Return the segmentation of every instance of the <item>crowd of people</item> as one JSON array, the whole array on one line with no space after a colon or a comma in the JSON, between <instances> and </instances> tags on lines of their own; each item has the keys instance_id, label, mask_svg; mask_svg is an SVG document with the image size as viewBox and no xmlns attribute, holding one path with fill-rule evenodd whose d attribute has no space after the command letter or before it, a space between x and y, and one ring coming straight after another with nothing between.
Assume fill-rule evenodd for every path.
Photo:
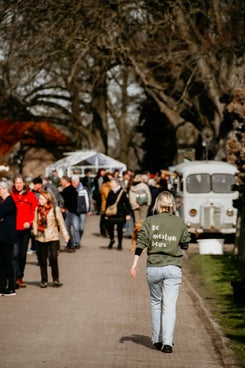
<instances>
[{"instance_id":1,"label":"crowd of people","mask_svg":"<svg viewBox=\"0 0 245 368\"><path fill-rule=\"evenodd\" d=\"M122 250L123 236L131 239L136 223L142 224L147 216L151 214L156 197L161 191L170 189L170 181L164 170L153 176L149 174L135 174L130 170L122 172L121 177L118 169L111 172L101 168L93 178L91 170L87 169L84 176L75 175L71 177L65 176L59 177L55 169L49 177L36 177L30 182L26 183L22 175L16 175L12 181L2 178L0 184L0 244L0 294L7 295L16 295L16 289L26 287L24 276L27 256L27 252L36 252L37 258L37 263L40 267L41 280L40 287L44 288L48 286L48 279L47 264L51 266L53 286L58 287L63 286L59 279L58 252L64 252L73 253L81 247L81 241L86 224L86 218L94 213L100 216L100 235L109 238L108 249L112 249L115 242L115 231L117 235L117 249ZM106 208L116 202L118 196L117 213L111 216L106 216ZM60 247L60 235L61 233L66 244L65 248ZM28 251L29 244L31 244L30 250Z\"/></svg>"},{"instance_id":2,"label":"crowd of people","mask_svg":"<svg viewBox=\"0 0 245 368\"><path fill-rule=\"evenodd\" d=\"M37 263L40 267L40 274L41 278L40 287L45 289L48 285L48 264L51 269L52 287L59 287L63 285L59 280L58 252L63 251L73 252L81 247L81 240L85 226L87 215L91 214L91 196L88 188L83 185L79 177L75 175L71 178L64 176L58 179L53 176L51 178L41 177L34 178L31 183L26 183L22 175L16 175L11 182L5 178L0 178L0 296L16 296L16 289L23 288L27 286L24 280L26 262L29 244L31 244L30 252L36 252L37 258ZM65 249L60 249L60 235L63 236L66 245Z\"/></svg>"},{"instance_id":3,"label":"crowd of people","mask_svg":"<svg viewBox=\"0 0 245 368\"><path fill-rule=\"evenodd\" d=\"M132 278L136 277L137 264L143 250L147 247L147 261L146 276L150 292L152 315L152 342L156 349L166 353L172 352L177 297L181 280L181 263L182 249L187 249L190 241L190 237L183 220L175 215L175 201L172 193L173 185L170 172L163 170L156 174L135 174L130 171L124 171L120 177L118 169L113 172L99 169L96 176L92 177L92 171L87 169L83 178L76 174L71 177L65 176L59 178L55 169L50 177L36 177L28 185L20 174L15 176L12 182L4 178L0 178L0 296L16 296L16 289L27 287L24 278L27 254L29 243L37 256L37 263L40 268L40 288L48 288L48 264L51 270L52 284L54 288L63 286L59 274L58 256L59 252L72 253L81 248L81 240L85 229L87 217L93 213L100 216L99 227L100 235L109 239L108 249L112 249L115 243L115 234L117 238L117 248L120 252L123 248L123 237L131 238L135 243L131 250L135 253L131 271ZM61 248L60 243L60 236L64 238L65 246Z\"/></svg>"}]
</instances>

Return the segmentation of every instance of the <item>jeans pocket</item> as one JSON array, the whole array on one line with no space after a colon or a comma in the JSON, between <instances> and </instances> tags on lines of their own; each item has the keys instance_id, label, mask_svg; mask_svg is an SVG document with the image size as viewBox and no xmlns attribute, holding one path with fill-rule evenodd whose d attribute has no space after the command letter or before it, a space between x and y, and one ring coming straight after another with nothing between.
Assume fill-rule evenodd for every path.
<instances>
[{"instance_id":1,"label":"jeans pocket","mask_svg":"<svg viewBox=\"0 0 245 368\"><path fill-rule=\"evenodd\" d=\"M169 273L169 277L172 278L178 278L182 277L182 271L180 267L172 265L168 266L169 270L168 269Z\"/></svg>"}]
</instances>

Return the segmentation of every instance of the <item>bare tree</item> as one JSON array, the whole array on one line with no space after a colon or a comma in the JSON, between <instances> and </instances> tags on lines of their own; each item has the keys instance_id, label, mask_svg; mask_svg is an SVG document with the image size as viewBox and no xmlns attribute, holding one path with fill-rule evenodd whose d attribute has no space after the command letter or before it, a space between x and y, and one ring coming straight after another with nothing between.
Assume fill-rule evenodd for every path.
<instances>
[{"instance_id":1,"label":"bare tree","mask_svg":"<svg viewBox=\"0 0 245 368\"><path fill-rule=\"evenodd\" d=\"M135 136L137 110L144 96L141 88L156 101L161 111L175 128L186 126L190 123L201 132L205 128L213 133L213 139L217 140L221 120L225 104L223 100L230 97L234 88L244 84L244 45L243 41L244 19L242 4L239 0L225 2L214 0L179 0L175 1L165 0L110 0L106 1L98 0L69 0L40 0L1 1L0 31L3 36L0 40L0 78L7 95L15 97L32 115L35 121L45 120L57 125L62 130L71 135L77 148L96 148L107 153L112 141L117 146L116 155L126 163L128 148L136 145ZM113 101L111 91L112 85L117 85L117 99ZM129 92L132 83L140 94ZM134 119L129 118L134 108Z\"/></svg>"},{"instance_id":2,"label":"bare tree","mask_svg":"<svg viewBox=\"0 0 245 368\"><path fill-rule=\"evenodd\" d=\"M7 2L2 11L1 31L6 35L2 40L1 47L3 58L1 66L1 78L4 86L9 95L15 95L33 116L35 121L46 120L57 125L64 131L71 136L77 148L96 148L103 152L108 153L108 142L110 137L109 114L111 119L115 118L114 125L117 130L118 141L122 144L117 156L127 162L127 153L131 140L128 134L127 122L123 117L127 107L121 104L122 113L119 115L112 111L112 103L108 96L108 85L111 79L108 72L120 63L120 55L115 40L118 36L113 30L117 15L110 3L106 4L100 1L93 3L89 1L76 1L68 2L63 0L58 4L54 1L41 1L25 0L27 1ZM124 85L124 94L123 103L127 103L127 86Z\"/></svg>"},{"instance_id":3,"label":"bare tree","mask_svg":"<svg viewBox=\"0 0 245 368\"><path fill-rule=\"evenodd\" d=\"M238 184L233 188L239 191L239 197L234 203L238 210L237 228L236 239L235 243L237 247L239 260L242 264L245 264L245 229L244 225L245 217L245 88L241 89L237 89L233 99L230 104L227 105L225 117L227 124L225 125L230 125L232 129L230 131L225 145L228 157L231 162L237 166L238 170L237 178Z\"/></svg>"},{"instance_id":4,"label":"bare tree","mask_svg":"<svg viewBox=\"0 0 245 368\"><path fill-rule=\"evenodd\" d=\"M232 98L234 89L245 84L244 66L244 44L242 40L244 27L244 8L241 1L230 1L226 2L213 0L207 1L160 1L156 0L138 2L137 14L140 21L128 24L129 33L119 40L121 50L130 61L148 94L154 98L162 112L176 129L187 122L191 122L200 132L207 128L212 131L216 144L219 134L219 130L227 100Z\"/></svg>"}]
</instances>

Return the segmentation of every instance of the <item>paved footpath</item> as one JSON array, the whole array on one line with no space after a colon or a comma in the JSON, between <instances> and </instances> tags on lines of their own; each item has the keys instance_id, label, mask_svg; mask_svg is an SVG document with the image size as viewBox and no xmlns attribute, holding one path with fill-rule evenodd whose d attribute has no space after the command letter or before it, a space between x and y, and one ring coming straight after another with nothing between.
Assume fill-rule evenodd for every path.
<instances>
[{"instance_id":1,"label":"paved footpath","mask_svg":"<svg viewBox=\"0 0 245 368\"><path fill-rule=\"evenodd\" d=\"M202 306L202 301L191 285L191 278L185 266L183 281L178 302L174 354L165 354L153 349L151 345L151 329L149 295L145 279L145 257L143 253L138 270L138 278L130 279L129 272L133 257L130 240L124 238L124 248L122 252L115 249L107 250L108 240L99 236L99 215L88 218L86 230L82 242L82 248L74 253L59 253L60 279L64 284L62 288L40 289L40 273L35 254L28 255L25 278L28 287L17 291L17 297L0 297L0 368L140 368L205 368L236 367L227 341L219 334L218 327L211 320L208 312Z\"/></svg>"}]
</instances>

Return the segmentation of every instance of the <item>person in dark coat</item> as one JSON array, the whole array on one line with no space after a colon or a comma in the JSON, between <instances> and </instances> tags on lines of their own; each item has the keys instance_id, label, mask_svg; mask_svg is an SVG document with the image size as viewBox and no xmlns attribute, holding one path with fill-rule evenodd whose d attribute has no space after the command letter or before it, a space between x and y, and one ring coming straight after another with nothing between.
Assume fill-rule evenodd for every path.
<instances>
[{"instance_id":1,"label":"person in dark coat","mask_svg":"<svg viewBox=\"0 0 245 368\"><path fill-rule=\"evenodd\" d=\"M148 213L147 216L151 216L154 215L153 210L155 203L156 200L158 196L161 192L161 188L159 183L157 179L154 178L149 181L149 183L148 183L151 194L151 198L152 198L151 204L148 209Z\"/></svg>"},{"instance_id":2,"label":"person in dark coat","mask_svg":"<svg viewBox=\"0 0 245 368\"><path fill-rule=\"evenodd\" d=\"M110 250L115 242L114 237L114 228L117 224L117 229L118 245L117 249L122 251L123 228L126 221L130 219L131 208L126 192L121 188L120 183L118 178L112 178L110 182L111 184L111 189L107 197L106 204L106 208L112 205L116 202L118 196L119 196L121 191L123 191L117 206L117 214L109 217L105 215L105 219L107 222L107 227L110 239L110 242L108 246Z\"/></svg>"},{"instance_id":3,"label":"person in dark coat","mask_svg":"<svg viewBox=\"0 0 245 368\"><path fill-rule=\"evenodd\" d=\"M105 173L105 169L104 168L100 168L97 173L93 181L92 192L92 199L94 200L96 209L96 214L99 215L100 215L101 203L101 197L100 188L103 182L103 177Z\"/></svg>"},{"instance_id":4,"label":"person in dark coat","mask_svg":"<svg viewBox=\"0 0 245 368\"><path fill-rule=\"evenodd\" d=\"M61 193L64 200L64 207L65 211L64 214L65 222L70 239L65 248L59 250L71 253L71 252L75 252L75 247L80 245L76 243L75 234L79 233L79 219L77 215L77 209L78 193L76 189L72 186L71 182L71 178L67 176L62 176L60 180L63 189Z\"/></svg>"},{"instance_id":5,"label":"person in dark coat","mask_svg":"<svg viewBox=\"0 0 245 368\"><path fill-rule=\"evenodd\" d=\"M85 176L81 179L81 183L86 187L88 188L90 195L92 191L93 180L91 176L92 174L92 170L88 168L86 168L85 171Z\"/></svg>"},{"instance_id":6,"label":"person in dark coat","mask_svg":"<svg viewBox=\"0 0 245 368\"><path fill-rule=\"evenodd\" d=\"M13 249L14 245L17 241L16 222L16 206L14 201L10 195L10 188L9 184L7 180L1 179L0 182L0 294L6 296L11 296L16 295L15 290L15 278L13 266Z\"/></svg>"}]
</instances>

